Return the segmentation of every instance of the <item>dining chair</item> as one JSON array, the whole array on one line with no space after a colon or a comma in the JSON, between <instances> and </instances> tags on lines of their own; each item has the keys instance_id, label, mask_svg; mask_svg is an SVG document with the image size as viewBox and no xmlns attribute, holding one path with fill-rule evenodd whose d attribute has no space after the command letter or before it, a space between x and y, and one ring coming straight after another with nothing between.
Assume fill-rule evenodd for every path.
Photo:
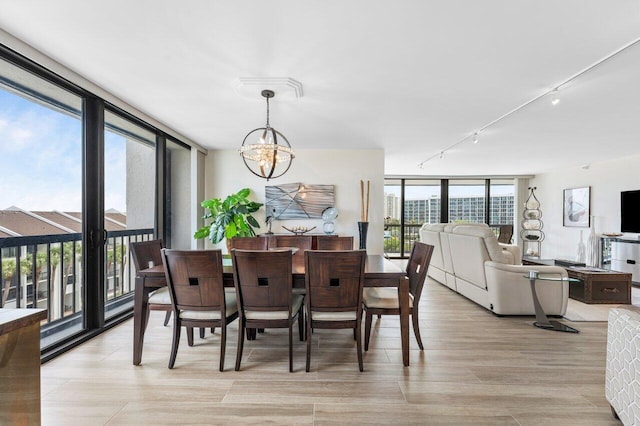
<instances>
[{"instance_id":1,"label":"dining chair","mask_svg":"<svg viewBox=\"0 0 640 426\"><path fill-rule=\"evenodd\" d=\"M500 243L507 244L511 244L513 232L513 225L500 225L499 228L498 242Z\"/></svg>"},{"instance_id":2,"label":"dining chair","mask_svg":"<svg viewBox=\"0 0 640 426\"><path fill-rule=\"evenodd\" d=\"M306 250L312 250L312 237L307 235L275 235L270 238L269 248L270 250L278 248L290 247L297 248L297 252L293 254L293 264L301 266L304 264L304 254ZM304 295L306 291L302 288L293 288L293 294Z\"/></svg>"},{"instance_id":3,"label":"dining chair","mask_svg":"<svg viewBox=\"0 0 640 426\"><path fill-rule=\"evenodd\" d=\"M303 296L292 293L292 252L288 250L260 251L233 249L232 254L234 273L234 283L236 288L240 323L238 331L238 343L235 370L240 370L244 341L245 329L288 328L289 334L289 371L293 372L293 324L297 319L300 339L303 340L304 311L302 309Z\"/></svg>"},{"instance_id":4,"label":"dining chair","mask_svg":"<svg viewBox=\"0 0 640 426\"><path fill-rule=\"evenodd\" d=\"M235 293L224 292L222 256L221 250L190 250L186 251L162 249L162 257L167 281L175 314L172 347L169 363L169 369L173 368L176 359L182 326L187 327L189 345L193 345L193 327L205 328L210 327L221 327L221 338L219 371L223 371L226 345L226 331L227 325L238 317L238 308Z\"/></svg>"},{"instance_id":5,"label":"dining chair","mask_svg":"<svg viewBox=\"0 0 640 426\"><path fill-rule=\"evenodd\" d=\"M162 264L161 250L164 248L163 239L152 240L139 242L134 242L130 244L130 248L133 261L136 271L150 268L148 267ZM148 305L148 310L166 311L164 326L167 326L173 310L169 293L168 287L164 286L156 290L149 294ZM149 317L147 314L147 322ZM145 330L147 325L145 324Z\"/></svg>"},{"instance_id":6,"label":"dining chair","mask_svg":"<svg viewBox=\"0 0 640 426\"><path fill-rule=\"evenodd\" d=\"M307 326L306 372L310 371L311 344L312 340L312 329L329 329L350 328L354 329L359 370L363 371L361 336L362 294L364 279L364 270L366 255L364 250L333 251L305 251L305 274Z\"/></svg>"},{"instance_id":7,"label":"dining chair","mask_svg":"<svg viewBox=\"0 0 640 426\"><path fill-rule=\"evenodd\" d=\"M229 249L237 248L235 249L254 250L268 250L268 238L264 237L234 237L229 240Z\"/></svg>"},{"instance_id":8,"label":"dining chair","mask_svg":"<svg viewBox=\"0 0 640 426\"><path fill-rule=\"evenodd\" d=\"M317 236L316 239L317 250L353 250L353 244L354 238L351 236L342 237L338 236Z\"/></svg>"},{"instance_id":9,"label":"dining chair","mask_svg":"<svg viewBox=\"0 0 640 426\"><path fill-rule=\"evenodd\" d=\"M428 268L434 248L434 246L415 241L406 268L406 273L409 280L409 301L414 333L420 350L424 349L419 330L419 324L418 307ZM372 315L378 315L379 319L382 315L400 315L398 292L398 288L382 287L370 287L363 290L363 303L365 311L365 351L368 351L370 338L372 319Z\"/></svg>"}]
</instances>

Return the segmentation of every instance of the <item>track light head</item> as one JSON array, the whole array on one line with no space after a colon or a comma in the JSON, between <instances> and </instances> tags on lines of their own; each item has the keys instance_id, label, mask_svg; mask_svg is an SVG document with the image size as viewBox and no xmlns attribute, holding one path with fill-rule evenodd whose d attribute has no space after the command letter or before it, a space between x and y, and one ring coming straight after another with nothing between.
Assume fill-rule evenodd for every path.
<instances>
[{"instance_id":1,"label":"track light head","mask_svg":"<svg viewBox=\"0 0 640 426\"><path fill-rule=\"evenodd\" d=\"M477 144L479 141L479 137L478 132L476 132L474 133L473 144Z\"/></svg>"},{"instance_id":2,"label":"track light head","mask_svg":"<svg viewBox=\"0 0 640 426\"><path fill-rule=\"evenodd\" d=\"M441 151L440 154L439 158L442 160L445 158L444 151Z\"/></svg>"},{"instance_id":3,"label":"track light head","mask_svg":"<svg viewBox=\"0 0 640 426\"><path fill-rule=\"evenodd\" d=\"M558 90L556 87L551 93L551 103L554 107L555 106L560 102L560 100L558 96Z\"/></svg>"}]
</instances>

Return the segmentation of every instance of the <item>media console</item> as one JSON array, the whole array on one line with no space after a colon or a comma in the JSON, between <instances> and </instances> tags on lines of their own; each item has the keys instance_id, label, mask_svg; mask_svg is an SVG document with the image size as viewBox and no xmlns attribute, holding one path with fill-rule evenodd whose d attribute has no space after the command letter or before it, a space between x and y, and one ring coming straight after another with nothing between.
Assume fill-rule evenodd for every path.
<instances>
[{"instance_id":1,"label":"media console","mask_svg":"<svg viewBox=\"0 0 640 426\"><path fill-rule=\"evenodd\" d=\"M632 274L632 280L635 284L640 285L640 240L634 240L616 237L606 237L602 236L600 240L601 250L601 268Z\"/></svg>"}]
</instances>

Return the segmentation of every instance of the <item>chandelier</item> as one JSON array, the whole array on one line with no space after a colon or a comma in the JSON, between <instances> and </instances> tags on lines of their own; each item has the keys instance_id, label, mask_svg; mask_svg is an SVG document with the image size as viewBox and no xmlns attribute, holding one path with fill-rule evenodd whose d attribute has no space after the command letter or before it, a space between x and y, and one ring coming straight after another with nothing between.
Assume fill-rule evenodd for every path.
<instances>
[{"instance_id":1,"label":"chandelier","mask_svg":"<svg viewBox=\"0 0 640 426\"><path fill-rule=\"evenodd\" d=\"M275 93L271 90L264 90L260 93L266 98L267 108L266 124L265 127L254 129L246 135L239 151L247 168L256 176L267 179L277 178L285 174L289 169L295 155L288 141L284 135L269 125L269 99L274 97ZM249 142L257 141L253 143Z\"/></svg>"}]
</instances>

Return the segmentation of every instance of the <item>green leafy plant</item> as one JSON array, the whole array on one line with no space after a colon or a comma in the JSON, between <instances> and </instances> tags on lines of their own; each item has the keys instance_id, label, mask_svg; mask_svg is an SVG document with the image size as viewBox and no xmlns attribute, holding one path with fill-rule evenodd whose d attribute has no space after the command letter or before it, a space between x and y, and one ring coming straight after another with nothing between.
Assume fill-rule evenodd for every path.
<instances>
[{"instance_id":1,"label":"green leafy plant","mask_svg":"<svg viewBox=\"0 0 640 426\"><path fill-rule=\"evenodd\" d=\"M209 238L213 244L221 242L224 238L230 239L236 237L248 237L256 235L254 228L260 228L258 221L251 214L257 211L264 204L248 200L250 189L244 188L234 194L229 195L223 202L221 198L215 198L203 201L200 205L208 211L204 216L205 224L207 219L212 219L211 223L204 226L197 231L194 235L195 239Z\"/></svg>"}]
</instances>

